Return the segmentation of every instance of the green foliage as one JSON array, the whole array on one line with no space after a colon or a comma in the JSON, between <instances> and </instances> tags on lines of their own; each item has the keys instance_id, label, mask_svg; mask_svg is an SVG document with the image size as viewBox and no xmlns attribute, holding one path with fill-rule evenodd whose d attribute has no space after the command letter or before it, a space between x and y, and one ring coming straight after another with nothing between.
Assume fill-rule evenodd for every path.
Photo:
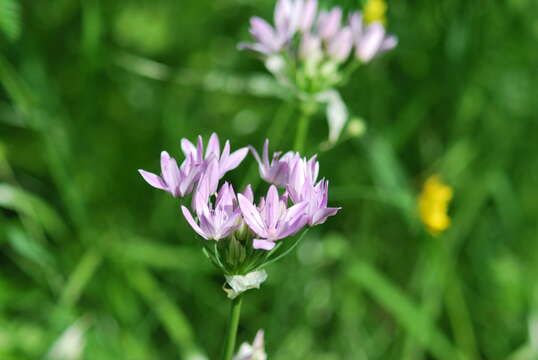
<instances>
[{"instance_id":1,"label":"green foliage","mask_svg":"<svg viewBox=\"0 0 538 360\"><path fill-rule=\"evenodd\" d=\"M300 112L289 93L275 82L253 55L236 50L236 44L247 39L248 17L255 15L270 17L274 1L87 1L61 0L52 2L0 0L1 61L0 65L0 359L53 359L61 340L76 330L84 343L84 359L194 359L201 354L212 360L220 353L229 309L221 275L203 254L202 245L181 216L178 203L164 193L146 186L136 169L158 170L160 150L180 155L179 139L216 131L236 147L252 144L259 149L267 136L273 150L291 150ZM397 49L358 70L341 93L352 115L365 120L367 131L359 137L347 135L333 148L323 147L328 131L323 113L313 116L305 154L319 153L321 175L331 180L330 203L343 208L340 214L277 251L293 248L287 257L266 267L269 277L261 288L245 293L238 341L251 340L258 328L265 328L270 360L397 359L536 359L538 355L538 236L538 131L536 117L538 44L537 2L530 0L507 1L389 1L388 26L400 38ZM426 233L416 213L416 199L424 180L435 172L455 190L450 210L451 227L435 239ZM251 157L227 177L239 189L251 182L259 194L264 188ZM359 1L334 0L326 2L352 9Z\"/></svg>"},{"instance_id":2,"label":"green foliage","mask_svg":"<svg viewBox=\"0 0 538 360\"><path fill-rule=\"evenodd\" d=\"M0 31L8 40L13 41L18 39L20 35L21 31L21 9L20 5L19 0L5 0L0 3Z\"/></svg>"}]
</instances>

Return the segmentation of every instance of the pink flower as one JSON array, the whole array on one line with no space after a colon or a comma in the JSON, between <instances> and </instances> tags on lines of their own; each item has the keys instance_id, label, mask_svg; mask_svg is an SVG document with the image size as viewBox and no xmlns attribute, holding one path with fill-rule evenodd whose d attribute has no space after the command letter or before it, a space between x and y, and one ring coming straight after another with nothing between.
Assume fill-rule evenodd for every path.
<instances>
[{"instance_id":1,"label":"pink flower","mask_svg":"<svg viewBox=\"0 0 538 360\"><path fill-rule=\"evenodd\" d=\"M252 153L259 165L259 172L262 179L269 183L284 187L287 185L290 171L294 164L299 158L298 153L288 152L281 157L279 152L274 153L271 162L269 162L269 141L267 138L264 143L263 153L261 158L255 149L250 145L250 149Z\"/></svg>"},{"instance_id":2,"label":"pink flower","mask_svg":"<svg viewBox=\"0 0 538 360\"><path fill-rule=\"evenodd\" d=\"M214 205L210 202L211 190L214 186L214 175L217 165L215 158L209 166L208 170L200 181L193 201L198 221L195 220L191 213L185 206L181 206L182 213L190 225L199 235L208 240L219 240L228 236L233 232L238 229L241 224L240 219L240 211L238 207L236 196L232 186L226 182L221 187L217 195Z\"/></svg>"},{"instance_id":3,"label":"pink flower","mask_svg":"<svg viewBox=\"0 0 538 360\"><path fill-rule=\"evenodd\" d=\"M151 173L141 169L138 170L146 182L152 186L170 193L175 197L182 197L192 192L195 183L198 179L202 169L200 165L196 164L193 158L187 157L179 168L176 161L164 150L161 154L161 176Z\"/></svg>"},{"instance_id":4,"label":"pink flower","mask_svg":"<svg viewBox=\"0 0 538 360\"><path fill-rule=\"evenodd\" d=\"M241 194L238 194L239 205L244 220L248 226L258 237L253 240L253 247L256 249L271 250L275 245L275 241L285 238L294 234L304 227L307 221L307 218L304 213L307 203L305 202L299 203L288 208L287 203L287 196L279 197L277 189L274 185L270 185L266 198L262 198L258 207L254 206L251 200Z\"/></svg>"},{"instance_id":5,"label":"pink flower","mask_svg":"<svg viewBox=\"0 0 538 360\"><path fill-rule=\"evenodd\" d=\"M220 142L216 133L213 133L210 138L204 156L204 147L202 138L198 135L198 140L196 148L188 139L181 139L181 147L186 157L190 157L193 158L196 164L202 164L205 169L213 155L218 161L218 169L219 179L223 177L227 172L236 168L241 163L248 153L248 148L244 147L235 151L230 154L230 142L227 140L221 153Z\"/></svg>"},{"instance_id":6,"label":"pink flower","mask_svg":"<svg viewBox=\"0 0 538 360\"><path fill-rule=\"evenodd\" d=\"M324 223L328 217L336 214L342 208L333 208L327 207L328 203L328 181L323 179L316 184L319 166L315 158L314 156L310 160L302 159L296 163L290 174L290 180L287 189L291 199L295 204L300 203L308 203L304 211L307 218L307 222L310 227Z\"/></svg>"}]
</instances>

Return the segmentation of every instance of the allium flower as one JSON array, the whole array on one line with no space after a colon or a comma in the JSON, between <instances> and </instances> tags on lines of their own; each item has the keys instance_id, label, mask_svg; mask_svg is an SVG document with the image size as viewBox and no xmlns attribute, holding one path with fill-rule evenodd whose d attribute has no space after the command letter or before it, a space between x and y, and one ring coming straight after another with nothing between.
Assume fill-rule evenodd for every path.
<instances>
[{"instance_id":1,"label":"allium flower","mask_svg":"<svg viewBox=\"0 0 538 360\"><path fill-rule=\"evenodd\" d=\"M253 240L253 247L257 249L270 250L275 246L275 241L285 238L294 234L300 230L305 225L308 220L304 212L308 204L305 202L298 203L288 208L287 203L287 196L280 197L275 186L271 185L265 198L262 198L258 208L246 197L238 193L238 198L239 204L244 220L250 228L258 237Z\"/></svg>"},{"instance_id":2,"label":"allium flower","mask_svg":"<svg viewBox=\"0 0 538 360\"><path fill-rule=\"evenodd\" d=\"M327 10L318 10L317 0L278 0L275 10L275 28L257 16L250 20L250 32L254 38L254 43L240 43L238 47L242 49L249 49L259 53L267 68L281 85L290 89L301 102L310 105L304 108L313 109L309 115L316 113L319 105L325 108L330 131L329 144L335 144L348 117L348 111L338 92L337 87L345 83L355 68L394 48L398 44L395 36L387 34L382 21L364 23L360 12L353 13L349 16L344 16L343 10L338 6Z\"/></svg>"},{"instance_id":3,"label":"allium flower","mask_svg":"<svg viewBox=\"0 0 538 360\"><path fill-rule=\"evenodd\" d=\"M290 170L295 162L299 159L298 153L288 152L281 157L281 152L275 152L270 163L269 160L269 141L267 138L264 143L263 153L261 158L256 150L250 145L250 149L252 153L259 165L259 172L262 179L269 183L284 187L288 184Z\"/></svg>"},{"instance_id":4,"label":"allium flower","mask_svg":"<svg viewBox=\"0 0 538 360\"><path fill-rule=\"evenodd\" d=\"M181 145L186 157L181 166L164 151L161 158L162 176L139 170L145 180L153 186L166 191L177 197L193 192L191 206L181 206L181 211L189 224L197 234L207 240L215 240L210 247L204 242L203 251L210 261L224 272L229 286L226 290L230 297L235 297L246 290L258 287L265 279L266 275L261 268L285 255L301 237L296 237L274 251L266 252L275 248L276 241L292 236L307 225L312 226L323 223L327 217L335 214L340 208L327 208L328 182L324 180L318 181L319 165L316 157L302 158L298 152L275 153L271 162L269 160L269 141L265 140L262 158L251 146L250 149L258 163L261 177L272 184L269 188L265 197L261 197L255 206L253 188L248 184L243 193L236 195L233 186L226 181L219 187L220 180L227 171L238 166L250 148L243 148L230 154L230 145L227 141L221 153L217 134L212 134L206 149L200 136L196 147L186 139L182 139ZM284 194L280 195L277 186L284 188Z\"/></svg>"},{"instance_id":5,"label":"allium flower","mask_svg":"<svg viewBox=\"0 0 538 360\"><path fill-rule=\"evenodd\" d=\"M244 343L240 346L239 351L233 358L233 360L267 360L267 356L264 349L264 334L263 330L259 330L256 335L254 340L252 344Z\"/></svg>"},{"instance_id":6,"label":"allium flower","mask_svg":"<svg viewBox=\"0 0 538 360\"><path fill-rule=\"evenodd\" d=\"M226 182L221 187L217 195L214 205L210 202L210 194L208 190L213 187L210 173L216 171L217 163L215 159L209 166L208 171L200 181L197 192L194 197L195 209L198 220L198 222L194 219L190 212L185 206L181 206L182 213L190 225L199 235L208 240L219 240L226 237L239 228L240 224L240 211L238 207L236 196L232 186Z\"/></svg>"},{"instance_id":7,"label":"allium flower","mask_svg":"<svg viewBox=\"0 0 538 360\"><path fill-rule=\"evenodd\" d=\"M201 164L205 167L207 167L210 157L213 156L218 160L218 166L219 178L222 178L227 172L236 168L241 163L248 153L248 148L244 147L235 151L230 154L230 143L227 139L221 154L219 138L216 133L213 133L210 138L204 156L204 147L202 138L198 135L198 140L196 148L188 139L181 139L181 146L186 158L191 157L196 164Z\"/></svg>"},{"instance_id":8,"label":"allium flower","mask_svg":"<svg viewBox=\"0 0 538 360\"><path fill-rule=\"evenodd\" d=\"M302 159L297 162L291 172L290 177L290 181L287 187L288 192L292 201L297 204L304 202L308 204L305 210L308 226L314 226L324 223L328 217L336 214L342 208L333 208L327 207L328 203L328 181L323 179L316 184L319 166L314 156L310 160Z\"/></svg>"},{"instance_id":9,"label":"allium flower","mask_svg":"<svg viewBox=\"0 0 538 360\"><path fill-rule=\"evenodd\" d=\"M273 64L275 58L280 58L278 69L278 75L292 71L298 71L298 75L289 73L287 77L303 91L315 93L321 91L326 90L341 80L338 67L333 64L334 70L327 74L328 62L344 63L348 58L354 46L356 58L363 62L368 62L376 56L393 48L397 42L395 36L387 36L382 22L378 21L363 25L362 16L359 12L353 13L345 22L342 9L336 6L329 10L318 10L317 0L279 0L275 8L274 16L275 28L259 17L253 17L250 21L250 32L256 43L239 43L239 49L248 49L258 52L264 56L266 60L273 59L268 64ZM313 80L317 78L316 82L320 88L314 89L304 89L304 81L300 79L304 75ZM308 65L308 71L303 74L302 65ZM296 35L300 35L300 42L293 41ZM313 63L318 63L317 70L312 68ZM275 66L270 66L269 70L275 73ZM297 60L289 59L294 56L298 56ZM287 69L286 61L290 62Z\"/></svg>"},{"instance_id":10,"label":"allium flower","mask_svg":"<svg viewBox=\"0 0 538 360\"><path fill-rule=\"evenodd\" d=\"M164 150L161 154L161 176L139 169L139 172L147 183L154 187L168 192L175 197L182 197L192 192L195 183L198 179L201 171L201 166L195 163L194 159L191 157L187 157L179 168L176 161Z\"/></svg>"}]
</instances>

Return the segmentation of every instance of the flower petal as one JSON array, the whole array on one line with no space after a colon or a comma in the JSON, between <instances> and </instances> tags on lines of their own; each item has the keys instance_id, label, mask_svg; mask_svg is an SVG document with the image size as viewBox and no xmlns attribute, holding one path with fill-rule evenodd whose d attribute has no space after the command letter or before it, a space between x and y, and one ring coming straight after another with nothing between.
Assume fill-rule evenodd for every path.
<instances>
[{"instance_id":1,"label":"flower petal","mask_svg":"<svg viewBox=\"0 0 538 360\"><path fill-rule=\"evenodd\" d=\"M239 166L244 159L248 153L249 148L246 147L239 149L230 154L230 156L225 159L225 162L220 164L221 168L221 174L234 169Z\"/></svg>"},{"instance_id":2,"label":"flower petal","mask_svg":"<svg viewBox=\"0 0 538 360\"><path fill-rule=\"evenodd\" d=\"M182 138L181 141L181 147L185 157L189 157L196 158L197 151L195 146L187 139L186 138Z\"/></svg>"},{"instance_id":3,"label":"flower petal","mask_svg":"<svg viewBox=\"0 0 538 360\"><path fill-rule=\"evenodd\" d=\"M317 210L312 217L308 223L312 226L318 225L324 223L328 217L333 216L342 208L339 207L337 208L325 208Z\"/></svg>"},{"instance_id":4,"label":"flower petal","mask_svg":"<svg viewBox=\"0 0 538 360\"><path fill-rule=\"evenodd\" d=\"M167 190L167 186L166 185L161 177L154 174L141 169L137 170L140 174L148 184L158 189L164 190L166 191Z\"/></svg>"},{"instance_id":5,"label":"flower petal","mask_svg":"<svg viewBox=\"0 0 538 360\"><path fill-rule=\"evenodd\" d=\"M201 236L206 239L208 239L206 235L199 226L193 218L190 212L186 207L182 205L181 208L183 214L185 218L190 225L193 229L196 232Z\"/></svg>"},{"instance_id":6,"label":"flower petal","mask_svg":"<svg viewBox=\"0 0 538 360\"><path fill-rule=\"evenodd\" d=\"M264 223L258 211L254 205L244 196L242 194L238 194L238 200L241 212L245 221L250 228L257 234L262 237L266 235L266 228Z\"/></svg>"},{"instance_id":7,"label":"flower petal","mask_svg":"<svg viewBox=\"0 0 538 360\"><path fill-rule=\"evenodd\" d=\"M268 251L273 249L275 245L275 242L273 241L268 240L264 239L253 239L253 248L256 249L266 250Z\"/></svg>"},{"instance_id":8,"label":"flower petal","mask_svg":"<svg viewBox=\"0 0 538 360\"><path fill-rule=\"evenodd\" d=\"M385 34L385 29L381 22L374 22L368 25L362 37L357 45L357 56L361 61L367 62L371 60L376 55L380 48L384 38Z\"/></svg>"}]
</instances>

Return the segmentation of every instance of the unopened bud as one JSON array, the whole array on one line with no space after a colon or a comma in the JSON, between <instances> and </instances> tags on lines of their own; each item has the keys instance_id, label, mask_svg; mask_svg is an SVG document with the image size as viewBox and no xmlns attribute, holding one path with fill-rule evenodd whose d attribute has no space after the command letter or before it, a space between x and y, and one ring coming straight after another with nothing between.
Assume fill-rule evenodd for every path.
<instances>
[{"instance_id":1,"label":"unopened bud","mask_svg":"<svg viewBox=\"0 0 538 360\"><path fill-rule=\"evenodd\" d=\"M347 133L351 136L355 137L359 137L363 135L366 131L366 125L365 123L362 119L354 117L356 118L352 118L347 127Z\"/></svg>"}]
</instances>

